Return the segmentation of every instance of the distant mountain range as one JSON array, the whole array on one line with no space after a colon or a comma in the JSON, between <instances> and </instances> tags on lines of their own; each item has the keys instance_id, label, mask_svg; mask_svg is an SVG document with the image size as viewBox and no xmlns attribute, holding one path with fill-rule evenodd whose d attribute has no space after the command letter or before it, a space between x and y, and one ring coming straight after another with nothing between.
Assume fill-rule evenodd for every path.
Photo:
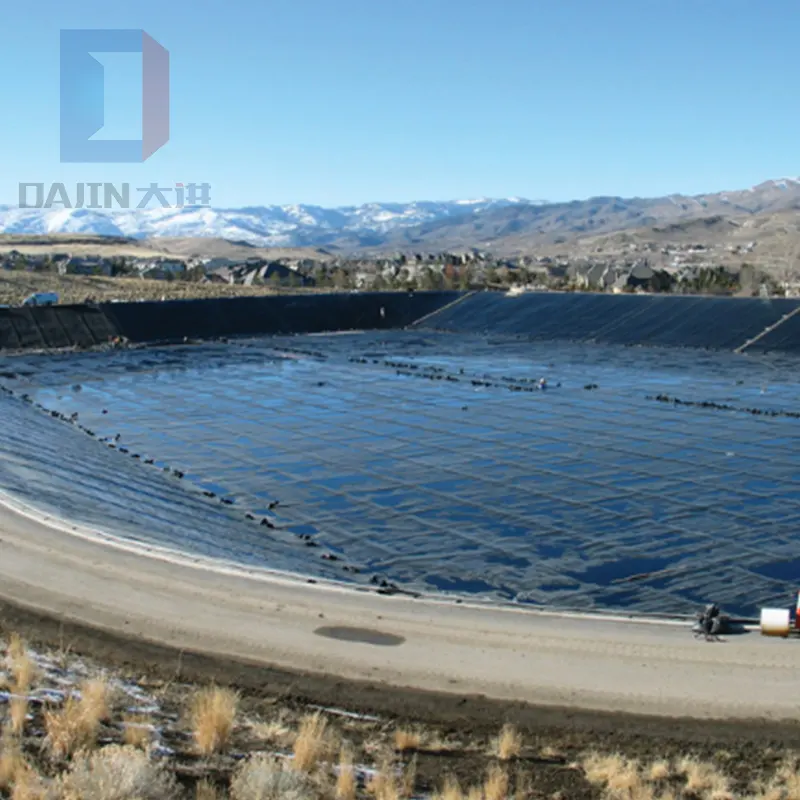
<instances>
[{"instance_id":1,"label":"distant mountain range","mask_svg":"<svg viewBox=\"0 0 800 800\"><path fill-rule=\"evenodd\" d=\"M92 234L138 238L167 237L215 237L256 246L324 248L332 252L376 252L388 250L434 250L468 248L504 251L525 249L638 228L669 225L709 217L738 218L800 209L800 178L767 181L749 189L692 196L674 195L656 198L599 197L556 204L519 198L463 200L444 202L380 203L330 209L306 205L273 206L220 209L206 207L112 211L81 209L34 209L0 206L0 232L14 234Z\"/></svg>"}]
</instances>

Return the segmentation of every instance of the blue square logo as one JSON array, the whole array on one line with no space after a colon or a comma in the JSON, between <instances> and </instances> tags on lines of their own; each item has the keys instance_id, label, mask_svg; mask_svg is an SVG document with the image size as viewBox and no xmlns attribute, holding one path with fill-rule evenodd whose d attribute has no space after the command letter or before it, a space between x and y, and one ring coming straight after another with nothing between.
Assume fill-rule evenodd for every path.
<instances>
[{"instance_id":1,"label":"blue square logo","mask_svg":"<svg viewBox=\"0 0 800 800\"><path fill-rule=\"evenodd\" d=\"M137 163L145 161L169 141L169 52L142 29L122 29L96 30L61 30L60 55L60 160L64 163ZM104 127L104 67L93 55L95 53L142 53L142 131L139 140L94 140L90 138Z\"/></svg>"}]
</instances>

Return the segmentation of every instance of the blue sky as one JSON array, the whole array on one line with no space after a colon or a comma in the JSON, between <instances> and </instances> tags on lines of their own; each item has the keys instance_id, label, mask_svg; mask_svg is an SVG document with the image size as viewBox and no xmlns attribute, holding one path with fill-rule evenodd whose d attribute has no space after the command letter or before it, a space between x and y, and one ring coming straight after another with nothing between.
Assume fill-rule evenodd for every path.
<instances>
[{"instance_id":1,"label":"blue sky","mask_svg":"<svg viewBox=\"0 0 800 800\"><path fill-rule=\"evenodd\" d=\"M136 184L208 181L215 207L308 202L327 206L377 201L517 196L555 201L599 195L645 196L742 188L769 178L800 174L797 45L800 29L796 0L640 0L394 0L144 0L7 1L3 13L0 149L0 202L15 203L20 181L127 181ZM143 164L59 164L59 32L61 28L143 28L171 52L171 138L168 144ZM136 130L139 92L134 56L100 57L106 67L107 121L119 131Z\"/></svg>"}]
</instances>

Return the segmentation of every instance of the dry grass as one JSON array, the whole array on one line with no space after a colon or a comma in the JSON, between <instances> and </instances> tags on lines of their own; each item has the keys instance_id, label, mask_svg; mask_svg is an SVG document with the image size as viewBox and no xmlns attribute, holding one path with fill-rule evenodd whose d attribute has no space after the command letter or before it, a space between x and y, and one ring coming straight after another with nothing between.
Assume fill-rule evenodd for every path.
<instances>
[{"instance_id":1,"label":"dry grass","mask_svg":"<svg viewBox=\"0 0 800 800\"><path fill-rule=\"evenodd\" d=\"M231 781L231 800L316 800L317 793L313 784L307 774L288 769L275 759L264 754L258 754L239 765Z\"/></svg>"},{"instance_id":2,"label":"dry grass","mask_svg":"<svg viewBox=\"0 0 800 800\"><path fill-rule=\"evenodd\" d=\"M585 757L582 764L587 780L595 786L605 786L605 797L623 800L657 800L653 784L653 780L662 780L670 774L668 762L657 762L644 772L637 761L623 757L619 753L606 756L593 753ZM672 794L668 791L658 796L658 800L669 800ZM653 775L662 776L657 778Z\"/></svg>"},{"instance_id":3,"label":"dry grass","mask_svg":"<svg viewBox=\"0 0 800 800\"><path fill-rule=\"evenodd\" d=\"M22 694L27 693L36 681L38 672L36 664L27 653L19 657L13 659L11 669L13 678L12 689L13 693Z\"/></svg>"},{"instance_id":4,"label":"dry grass","mask_svg":"<svg viewBox=\"0 0 800 800\"><path fill-rule=\"evenodd\" d=\"M758 789L758 793L747 799L750 800L793 800L798 795L793 795L787 794L783 788L778 786L770 785L762 789Z\"/></svg>"},{"instance_id":5,"label":"dry grass","mask_svg":"<svg viewBox=\"0 0 800 800\"><path fill-rule=\"evenodd\" d=\"M416 784L417 770L417 757L416 754L406 766L402 773L401 782L401 796L405 798L411 798L414 794Z\"/></svg>"},{"instance_id":6,"label":"dry grass","mask_svg":"<svg viewBox=\"0 0 800 800\"><path fill-rule=\"evenodd\" d=\"M108 693L108 683L104 680L93 680L82 685L80 699L73 696L67 697L62 708L54 711L45 711L44 716L46 734L45 745L55 759L68 757L80 750L88 749L95 745L100 723L109 718Z\"/></svg>"},{"instance_id":7,"label":"dry grass","mask_svg":"<svg viewBox=\"0 0 800 800\"><path fill-rule=\"evenodd\" d=\"M11 800L52 800L52 794L48 790L41 776L33 769L26 764L16 775L10 796ZM63 800L72 800L72 798L63 798Z\"/></svg>"},{"instance_id":8,"label":"dry grass","mask_svg":"<svg viewBox=\"0 0 800 800\"><path fill-rule=\"evenodd\" d=\"M509 791L509 780L506 771L494 764L490 769L483 786L482 793L485 800L504 800L508 797Z\"/></svg>"},{"instance_id":9,"label":"dry grass","mask_svg":"<svg viewBox=\"0 0 800 800\"><path fill-rule=\"evenodd\" d=\"M220 795L216 787L208 781L204 779L196 784L195 791L195 800L220 800Z\"/></svg>"},{"instance_id":10,"label":"dry grass","mask_svg":"<svg viewBox=\"0 0 800 800\"><path fill-rule=\"evenodd\" d=\"M336 782L335 793L337 800L355 800L357 783L355 774L352 749L347 746L343 746L340 753L337 778Z\"/></svg>"},{"instance_id":11,"label":"dry grass","mask_svg":"<svg viewBox=\"0 0 800 800\"><path fill-rule=\"evenodd\" d=\"M136 748L111 745L95 752L77 755L70 770L59 780L62 800L169 800L178 796L178 787L174 778L164 765L153 762L146 754Z\"/></svg>"},{"instance_id":12,"label":"dry grass","mask_svg":"<svg viewBox=\"0 0 800 800\"><path fill-rule=\"evenodd\" d=\"M197 751L205 757L226 749L234 727L239 700L238 694L228 689L212 687L198 691L192 700L190 716L193 735Z\"/></svg>"},{"instance_id":13,"label":"dry grass","mask_svg":"<svg viewBox=\"0 0 800 800\"><path fill-rule=\"evenodd\" d=\"M18 743L9 741L4 739L0 744L0 790L6 790L15 782L17 775L26 769L27 765L25 760L19 748Z\"/></svg>"},{"instance_id":14,"label":"dry grass","mask_svg":"<svg viewBox=\"0 0 800 800\"><path fill-rule=\"evenodd\" d=\"M556 748L550 745L548 745L541 748L539 754L541 758L551 760L559 760L564 758L563 752Z\"/></svg>"},{"instance_id":15,"label":"dry grass","mask_svg":"<svg viewBox=\"0 0 800 800\"><path fill-rule=\"evenodd\" d=\"M44 711L44 721L46 734L45 745L55 759L66 758L78 750L86 748L93 743L96 729L91 730L84 719L79 700L71 696L66 699L62 708L54 711Z\"/></svg>"},{"instance_id":16,"label":"dry grass","mask_svg":"<svg viewBox=\"0 0 800 800\"><path fill-rule=\"evenodd\" d=\"M730 780L713 765L688 756L678 760L673 771L668 761L660 760L643 769L635 760L624 758L621 754L603 755L592 753L586 756L581 765L588 781L592 784L605 789L604 796L621 800L673 800L676 796L670 788L665 788L657 795L656 784L665 782L675 775L685 778L684 790L677 795L681 798L703 800L733 800ZM780 797L776 796L771 800L789 800L790 794ZM766 795L762 795L760 800L766 800Z\"/></svg>"},{"instance_id":17,"label":"dry grass","mask_svg":"<svg viewBox=\"0 0 800 800\"><path fill-rule=\"evenodd\" d=\"M24 731L25 723L27 719L28 707L28 701L26 697L13 697L9 704L10 730L13 735L20 736Z\"/></svg>"},{"instance_id":18,"label":"dry grass","mask_svg":"<svg viewBox=\"0 0 800 800\"><path fill-rule=\"evenodd\" d=\"M280 719L276 719L268 722L254 721L249 721L247 724L253 736L260 741L271 744L276 744L280 746L284 746L292 741L294 737L294 733L290 727Z\"/></svg>"},{"instance_id":19,"label":"dry grass","mask_svg":"<svg viewBox=\"0 0 800 800\"><path fill-rule=\"evenodd\" d=\"M672 770L669 762L665 760L659 760L652 763L647 771L648 779L654 782L664 781L670 777Z\"/></svg>"},{"instance_id":20,"label":"dry grass","mask_svg":"<svg viewBox=\"0 0 800 800\"><path fill-rule=\"evenodd\" d=\"M318 712L303 718L293 749L294 758L292 764L293 768L300 771L310 772L324 757L331 747L327 735L327 719Z\"/></svg>"},{"instance_id":21,"label":"dry grass","mask_svg":"<svg viewBox=\"0 0 800 800\"><path fill-rule=\"evenodd\" d=\"M764 794L764 800L775 800L776 796L780 800L800 800L800 775L796 758L792 757L788 757L781 762L772 781L766 788Z\"/></svg>"},{"instance_id":22,"label":"dry grass","mask_svg":"<svg viewBox=\"0 0 800 800\"><path fill-rule=\"evenodd\" d=\"M447 776L441 790L433 795L432 800L464 800L464 794L458 780L453 776ZM481 796L482 798L482 789L481 791Z\"/></svg>"},{"instance_id":23,"label":"dry grass","mask_svg":"<svg viewBox=\"0 0 800 800\"><path fill-rule=\"evenodd\" d=\"M153 737L152 721L147 715L131 715L124 718L124 729L123 738L126 745L143 749L147 748Z\"/></svg>"},{"instance_id":24,"label":"dry grass","mask_svg":"<svg viewBox=\"0 0 800 800\"><path fill-rule=\"evenodd\" d=\"M402 752L416 750L420 749L423 740L423 736L421 732L417 730L403 729L397 729L394 735L394 742L395 750Z\"/></svg>"},{"instance_id":25,"label":"dry grass","mask_svg":"<svg viewBox=\"0 0 800 800\"><path fill-rule=\"evenodd\" d=\"M7 659L12 678L11 689L13 693L26 694L38 677L38 668L28 651L26 643L18 634L11 634L7 649Z\"/></svg>"},{"instance_id":26,"label":"dry grass","mask_svg":"<svg viewBox=\"0 0 800 800\"><path fill-rule=\"evenodd\" d=\"M652 789L645 781L636 762L632 760L625 759L620 769L609 776L606 784L608 793L615 798L627 798L631 800L647 800L652 794Z\"/></svg>"},{"instance_id":27,"label":"dry grass","mask_svg":"<svg viewBox=\"0 0 800 800\"><path fill-rule=\"evenodd\" d=\"M426 752L433 753L437 753L454 752L462 749L462 743L455 741L451 741L441 737L439 734L431 734L424 742L424 748Z\"/></svg>"},{"instance_id":28,"label":"dry grass","mask_svg":"<svg viewBox=\"0 0 800 800\"><path fill-rule=\"evenodd\" d=\"M522 746L522 738L520 734L512 724L505 724L499 735L493 742L493 751L496 757L502 761L507 761L519 756Z\"/></svg>"},{"instance_id":29,"label":"dry grass","mask_svg":"<svg viewBox=\"0 0 800 800\"><path fill-rule=\"evenodd\" d=\"M99 721L105 721L109 720L111 715L110 704L110 688L107 680L102 678L90 680L81 685L81 703L86 715Z\"/></svg>"},{"instance_id":30,"label":"dry grass","mask_svg":"<svg viewBox=\"0 0 800 800\"><path fill-rule=\"evenodd\" d=\"M592 785L607 785L611 779L626 768L627 760L619 754L604 755L597 753L590 753L583 760L581 764L587 779Z\"/></svg>"},{"instance_id":31,"label":"dry grass","mask_svg":"<svg viewBox=\"0 0 800 800\"><path fill-rule=\"evenodd\" d=\"M681 758L676 767L676 771L686 779L685 790L688 794L698 797L706 795L714 800L724 800L731 795L729 779L718 771L715 766L706 762L702 762L691 756Z\"/></svg>"},{"instance_id":32,"label":"dry grass","mask_svg":"<svg viewBox=\"0 0 800 800\"><path fill-rule=\"evenodd\" d=\"M12 632L9 636L7 647L7 653L9 658L13 660L15 658L27 652L27 647L25 642L17 632Z\"/></svg>"},{"instance_id":33,"label":"dry grass","mask_svg":"<svg viewBox=\"0 0 800 800\"><path fill-rule=\"evenodd\" d=\"M391 758L387 757L382 761L379 769L369 780L366 787L368 793L378 800L399 800L403 798L409 798L413 796L416 779L416 758L403 769L399 769Z\"/></svg>"}]
</instances>

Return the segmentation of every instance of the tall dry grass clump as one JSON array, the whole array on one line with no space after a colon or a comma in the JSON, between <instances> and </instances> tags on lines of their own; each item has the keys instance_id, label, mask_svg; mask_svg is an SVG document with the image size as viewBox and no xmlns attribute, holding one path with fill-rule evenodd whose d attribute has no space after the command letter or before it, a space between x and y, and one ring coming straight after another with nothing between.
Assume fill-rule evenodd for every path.
<instances>
[{"instance_id":1,"label":"tall dry grass clump","mask_svg":"<svg viewBox=\"0 0 800 800\"><path fill-rule=\"evenodd\" d=\"M18 775L22 773L27 767L27 764L21 752L19 745L16 741L11 741L4 739L0 744L0 791L8 791L15 781Z\"/></svg>"},{"instance_id":2,"label":"tall dry grass clump","mask_svg":"<svg viewBox=\"0 0 800 800\"><path fill-rule=\"evenodd\" d=\"M26 643L17 633L11 635L7 649L7 662L12 677L11 692L17 694L23 694L27 693L38 677L38 669L36 664L29 652Z\"/></svg>"},{"instance_id":3,"label":"tall dry grass clump","mask_svg":"<svg viewBox=\"0 0 800 800\"><path fill-rule=\"evenodd\" d=\"M174 777L165 765L154 762L139 749L126 746L112 745L91 753L82 753L75 758L69 771L59 779L60 800L170 800L179 796L179 789Z\"/></svg>"},{"instance_id":4,"label":"tall dry grass clump","mask_svg":"<svg viewBox=\"0 0 800 800\"><path fill-rule=\"evenodd\" d=\"M27 695L38 676L38 667L28 651L26 644L16 633L11 635L7 649L7 662L11 677L9 688L12 695L9 705L7 730L16 736L21 736L24 731L28 710L28 700Z\"/></svg>"},{"instance_id":5,"label":"tall dry grass clump","mask_svg":"<svg viewBox=\"0 0 800 800\"><path fill-rule=\"evenodd\" d=\"M107 680L101 678L87 681L83 683L80 689L82 706L85 713L88 717L104 722L110 719L111 714L110 705L110 700L111 692Z\"/></svg>"},{"instance_id":6,"label":"tall dry grass clump","mask_svg":"<svg viewBox=\"0 0 800 800\"><path fill-rule=\"evenodd\" d=\"M423 738L421 732L417 730L399 729L394 732L394 741L395 749L399 752L406 752L419 749L421 747Z\"/></svg>"},{"instance_id":7,"label":"tall dry grass clump","mask_svg":"<svg viewBox=\"0 0 800 800\"><path fill-rule=\"evenodd\" d=\"M44 711L44 721L46 734L45 741L45 746L49 751L53 758L59 759L68 757L77 751L92 746L96 739L97 728L91 725L84 715L79 700L69 695L61 709Z\"/></svg>"},{"instance_id":8,"label":"tall dry grass clump","mask_svg":"<svg viewBox=\"0 0 800 800\"><path fill-rule=\"evenodd\" d=\"M402 771L400 788L402 797L407 798L411 798L414 794L416 784L417 772L417 757L415 754L413 758Z\"/></svg>"},{"instance_id":9,"label":"tall dry grass clump","mask_svg":"<svg viewBox=\"0 0 800 800\"><path fill-rule=\"evenodd\" d=\"M377 800L400 800L401 794L400 782L394 765L391 759L388 758L383 760L378 770L368 781L366 787L368 793Z\"/></svg>"},{"instance_id":10,"label":"tall dry grass clump","mask_svg":"<svg viewBox=\"0 0 800 800\"><path fill-rule=\"evenodd\" d=\"M223 751L227 746L233 731L239 702L238 694L226 688L210 687L201 690L195 694L191 704L190 714L192 731L196 747L200 755L207 756Z\"/></svg>"},{"instance_id":11,"label":"tall dry grass clump","mask_svg":"<svg viewBox=\"0 0 800 800\"><path fill-rule=\"evenodd\" d=\"M300 771L310 772L325 756L329 750L330 746L327 734L327 720L320 712L303 717L293 748L293 768Z\"/></svg>"},{"instance_id":12,"label":"tall dry grass clump","mask_svg":"<svg viewBox=\"0 0 800 800\"><path fill-rule=\"evenodd\" d=\"M484 800L506 800L509 793L509 779L506 771L494 764L489 770L483 786L482 793Z\"/></svg>"},{"instance_id":13,"label":"tall dry grass clump","mask_svg":"<svg viewBox=\"0 0 800 800\"><path fill-rule=\"evenodd\" d=\"M338 767L335 793L337 800L355 800L357 787L352 748L344 745L341 749Z\"/></svg>"},{"instance_id":14,"label":"tall dry grass clump","mask_svg":"<svg viewBox=\"0 0 800 800\"><path fill-rule=\"evenodd\" d=\"M28 701L26 697L13 697L9 704L9 723L8 730L15 736L21 736L24 731L25 723L27 719L28 707Z\"/></svg>"},{"instance_id":15,"label":"tall dry grass clump","mask_svg":"<svg viewBox=\"0 0 800 800\"><path fill-rule=\"evenodd\" d=\"M493 743L493 751L496 757L502 761L507 761L519 756L522 746L522 739L521 735L512 724L505 724L501 730L500 733Z\"/></svg>"},{"instance_id":16,"label":"tall dry grass clump","mask_svg":"<svg viewBox=\"0 0 800 800\"><path fill-rule=\"evenodd\" d=\"M263 754L256 754L240 764L233 776L230 787L232 800L317 800L317 789L307 774L289 768L274 758Z\"/></svg>"},{"instance_id":17,"label":"tall dry grass clump","mask_svg":"<svg viewBox=\"0 0 800 800\"><path fill-rule=\"evenodd\" d=\"M401 800L405 798L411 798L414 794L417 772L417 764L416 757L404 767L395 763L391 757L386 757L381 762L378 770L371 776L366 785L367 792L377 800Z\"/></svg>"},{"instance_id":18,"label":"tall dry grass clump","mask_svg":"<svg viewBox=\"0 0 800 800\"><path fill-rule=\"evenodd\" d=\"M44 718L46 735L45 745L55 759L66 758L79 751L94 747L101 722L109 719L109 687L105 680L99 679L86 682L82 685L80 697L68 696L61 709L45 711Z\"/></svg>"},{"instance_id":19,"label":"tall dry grass clump","mask_svg":"<svg viewBox=\"0 0 800 800\"><path fill-rule=\"evenodd\" d=\"M7 653L9 658L12 659L26 652L27 647L21 636L16 632L12 632L9 637L7 648Z\"/></svg>"},{"instance_id":20,"label":"tall dry grass clump","mask_svg":"<svg viewBox=\"0 0 800 800\"><path fill-rule=\"evenodd\" d=\"M432 800L464 800L464 794L456 777L451 775L446 777L441 790L433 794ZM478 800L478 798L473 799ZM481 797L482 799L482 790Z\"/></svg>"}]
</instances>

